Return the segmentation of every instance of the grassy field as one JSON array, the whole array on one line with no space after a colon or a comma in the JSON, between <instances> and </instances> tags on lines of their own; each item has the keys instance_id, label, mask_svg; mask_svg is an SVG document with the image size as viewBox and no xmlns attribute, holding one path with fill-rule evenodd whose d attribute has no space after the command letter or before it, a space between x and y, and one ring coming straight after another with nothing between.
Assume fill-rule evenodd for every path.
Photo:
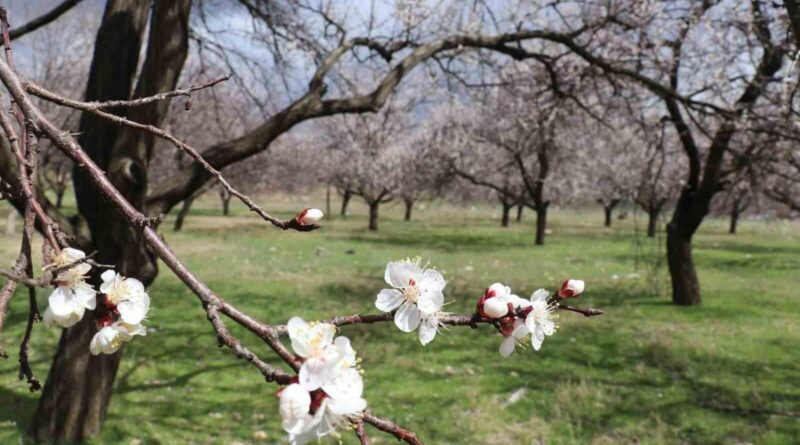
<instances>
[{"instance_id":1,"label":"grassy field","mask_svg":"<svg viewBox=\"0 0 800 445\"><path fill-rule=\"evenodd\" d=\"M356 312L374 313L374 296L383 285L383 268L388 260L420 255L445 274L447 311L469 312L486 285L501 280L525 297L538 287L553 288L566 276L586 279L588 288L580 303L606 309L605 316L590 319L562 312L560 330L536 353L529 349L503 360L497 350L502 337L489 329L451 328L425 348L390 324L343 328L364 360L366 396L372 410L416 431L427 444L724 443L789 444L800 439L800 226L796 223L743 221L740 235L728 236L724 221L708 220L695 241L695 253L705 299L702 307L685 308L670 305L661 242L640 237L645 221L630 218L602 228L602 212L554 211L546 247L533 246L531 213L507 229L500 228L496 209L428 205L416 209L413 222L402 222L400 206L382 208L380 232L367 232L364 207L353 206L353 216L326 221L323 229L309 234L285 233L272 229L236 205L232 217L221 217L215 200L200 200L180 234L169 231L171 220L164 224L164 236L198 274L226 298L264 321L285 322L292 314L314 319ZM151 291L150 333L127 346L105 429L92 444L213 444L286 443L279 425L274 386L263 382L256 370L218 347L198 301L163 267ZM16 356L0 362L0 444L18 443L35 406L35 397L17 377ZM36 326L32 350L35 372L44 380L60 332ZM16 298L0 345L14 350L23 329L24 298ZM17 240L5 238L0 243L3 267L14 258ZM265 204L288 215L291 204L276 201ZM397 442L372 430L374 444ZM247 344L266 357L266 348L250 339ZM343 434L343 443L354 443L353 434ZM323 204L315 197L302 204ZM46 292L40 292L40 304L46 304Z\"/></svg>"}]
</instances>

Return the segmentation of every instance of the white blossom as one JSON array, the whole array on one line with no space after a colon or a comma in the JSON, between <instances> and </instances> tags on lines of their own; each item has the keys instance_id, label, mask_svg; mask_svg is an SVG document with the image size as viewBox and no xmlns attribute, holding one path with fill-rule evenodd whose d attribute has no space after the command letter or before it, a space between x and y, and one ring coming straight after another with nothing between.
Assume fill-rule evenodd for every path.
<instances>
[{"instance_id":1,"label":"white blossom","mask_svg":"<svg viewBox=\"0 0 800 445\"><path fill-rule=\"evenodd\" d=\"M146 328L140 324L128 324L121 322L115 322L110 325L102 328L95 334L90 343L90 351L92 355L105 354L112 354L117 351L121 347L123 343L130 341L135 335L146 336Z\"/></svg>"},{"instance_id":2,"label":"white blossom","mask_svg":"<svg viewBox=\"0 0 800 445\"><path fill-rule=\"evenodd\" d=\"M530 310L525 319L526 326L532 337L532 345L534 349L538 351L541 347L545 336L551 336L555 331L557 326L555 321L557 317L554 313L556 309L554 305L548 304L548 292L543 289L537 289L531 296L530 301L531 303Z\"/></svg>"},{"instance_id":3,"label":"white blossom","mask_svg":"<svg viewBox=\"0 0 800 445\"><path fill-rule=\"evenodd\" d=\"M357 357L347 338L342 336L334 338L335 326L325 323L307 323L298 317L293 317L289 322L288 326L293 348L297 354L305 358L299 373L299 383L290 385L281 391L279 405L283 428L289 435L289 441L293 444L302 444L316 440L332 432L337 428L344 425L366 408L366 402L363 398L363 379L357 365ZM308 366L309 361L314 361L313 366Z\"/></svg>"},{"instance_id":4,"label":"white blossom","mask_svg":"<svg viewBox=\"0 0 800 445\"><path fill-rule=\"evenodd\" d=\"M149 309L150 302L150 298L141 282L134 278L125 277L111 270L106 270L101 276L103 282L100 286L100 292L106 295L107 302L118 309L120 320L125 323L131 325L139 324L145 317Z\"/></svg>"},{"instance_id":5,"label":"white blossom","mask_svg":"<svg viewBox=\"0 0 800 445\"><path fill-rule=\"evenodd\" d=\"M385 272L385 282L393 287L392 289L383 289L378 293L375 305L380 311L389 312L395 310L394 321L397 327L404 332L411 332L419 326L422 320L426 320L425 333L421 337L433 339L435 332L431 335L430 330L433 320L432 316L438 313L443 305L444 296L442 292L446 284L442 274L433 269L427 269L419 266L419 259L393 262L388 263Z\"/></svg>"},{"instance_id":6,"label":"white blossom","mask_svg":"<svg viewBox=\"0 0 800 445\"><path fill-rule=\"evenodd\" d=\"M86 275L91 269L91 265L84 263L79 263L59 273L55 278L57 286L48 299L48 307L45 312L45 321L48 326L54 326L69 327L81 320L86 309L93 310L96 306L96 292L90 285L85 282ZM73 248L64 248L46 268L61 268L85 258L84 252Z\"/></svg>"}]
</instances>

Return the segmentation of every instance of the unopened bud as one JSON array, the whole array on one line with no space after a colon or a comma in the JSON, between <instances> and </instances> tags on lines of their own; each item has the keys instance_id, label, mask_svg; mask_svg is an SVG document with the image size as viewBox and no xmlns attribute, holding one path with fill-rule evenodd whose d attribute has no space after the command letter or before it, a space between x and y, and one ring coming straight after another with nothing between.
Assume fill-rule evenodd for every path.
<instances>
[{"instance_id":1,"label":"unopened bud","mask_svg":"<svg viewBox=\"0 0 800 445\"><path fill-rule=\"evenodd\" d=\"M563 282L561 287L558 292L559 297L564 298L570 298L577 297L583 292L585 288L585 284L583 280L578 280L570 279Z\"/></svg>"},{"instance_id":2,"label":"unopened bud","mask_svg":"<svg viewBox=\"0 0 800 445\"><path fill-rule=\"evenodd\" d=\"M508 303L504 298L498 297L493 297L485 300L483 306L483 313L489 318L499 318L505 316L509 312L508 307Z\"/></svg>"},{"instance_id":3,"label":"unopened bud","mask_svg":"<svg viewBox=\"0 0 800 445\"><path fill-rule=\"evenodd\" d=\"M298 223L304 226L310 226L315 225L324 217L324 213L320 210L315 208L306 208L300 212L296 219Z\"/></svg>"}]
</instances>

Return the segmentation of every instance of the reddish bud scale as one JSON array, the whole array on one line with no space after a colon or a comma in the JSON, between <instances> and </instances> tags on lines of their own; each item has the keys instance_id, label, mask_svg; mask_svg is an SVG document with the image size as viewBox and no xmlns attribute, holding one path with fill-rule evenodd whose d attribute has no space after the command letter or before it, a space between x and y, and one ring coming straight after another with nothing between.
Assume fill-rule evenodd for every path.
<instances>
[{"instance_id":1,"label":"reddish bud scale","mask_svg":"<svg viewBox=\"0 0 800 445\"><path fill-rule=\"evenodd\" d=\"M508 337L513 333L514 329L514 325L515 317L512 315L508 315L503 317L499 320L499 327L500 331L503 336Z\"/></svg>"},{"instance_id":2,"label":"reddish bud scale","mask_svg":"<svg viewBox=\"0 0 800 445\"><path fill-rule=\"evenodd\" d=\"M325 398L329 396L322 390L318 389L311 393L311 402L310 409L309 413L313 415L320 407Z\"/></svg>"},{"instance_id":3,"label":"reddish bud scale","mask_svg":"<svg viewBox=\"0 0 800 445\"><path fill-rule=\"evenodd\" d=\"M101 315L99 315L96 319L96 325L98 329L102 328L103 327L110 326L113 322L113 318L111 314L109 313L105 313Z\"/></svg>"},{"instance_id":4,"label":"reddish bud scale","mask_svg":"<svg viewBox=\"0 0 800 445\"><path fill-rule=\"evenodd\" d=\"M300 212L296 218L298 222L302 225L306 225L306 223L304 220L305 215L307 214L310 209L309 208L305 208Z\"/></svg>"}]
</instances>

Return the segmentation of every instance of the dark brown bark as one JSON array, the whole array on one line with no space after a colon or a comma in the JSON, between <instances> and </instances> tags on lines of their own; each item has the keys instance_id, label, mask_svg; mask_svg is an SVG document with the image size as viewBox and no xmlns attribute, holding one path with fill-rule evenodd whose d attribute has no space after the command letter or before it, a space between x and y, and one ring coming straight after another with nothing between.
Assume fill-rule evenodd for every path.
<instances>
[{"instance_id":1,"label":"dark brown bark","mask_svg":"<svg viewBox=\"0 0 800 445\"><path fill-rule=\"evenodd\" d=\"M524 208L524 206L523 204L519 204L518 206L517 204L516 222L521 222Z\"/></svg>"},{"instance_id":2,"label":"dark brown bark","mask_svg":"<svg viewBox=\"0 0 800 445\"><path fill-rule=\"evenodd\" d=\"M789 14L790 24L795 43L797 48L800 48L800 7L797 0L785 0L784 4Z\"/></svg>"},{"instance_id":3,"label":"dark brown bark","mask_svg":"<svg viewBox=\"0 0 800 445\"><path fill-rule=\"evenodd\" d=\"M622 201L618 199L613 199L606 203L603 199L599 200L599 201L603 207L605 216L604 223L604 227L610 227L612 224L613 215L613 211L617 205Z\"/></svg>"},{"instance_id":4,"label":"dark brown bark","mask_svg":"<svg viewBox=\"0 0 800 445\"><path fill-rule=\"evenodd\" d=\"M656 235L658 220L660 213L660 209L652 209L648 211L648 220L647 233L647 237L654 238Z\"/></svg>"},{"instance_id":5,"label":"dark brown bark","mask_svg":"<svg viewBox=\"0 0 800 445\"><path fill-rule=\"evenodd\" d=\"M677 226L675 226L671 221L667 228L667 251L668 263L671 277L673 294L673 303L680 305L698 305L702 303L699 282L693 261L692 252L692 237L686 237Z\"/></svg>"},{"instance_id":6,"label":"dark brown bark","mask_svg":"<svg viewBox=\"0 0 800 445\"><path fill-rule=\"evenodd\" d=\"M379 209L380 201L377 201L368 203L369 207L369 225L368 227L370 231L378 231L378 213Z\"/></svg>"},{"instance_id":7,"label":"dark brown bark","mask_svg":"<svg viewBox=\"0 0 800 445\"><path fill-rule=\"evenodd\" d=\"M536 222L535 245L544 245L547 223L547 209L548 205L545 204L540 207L536 209Z\"/></svg>"},{"instance_id":8,"label":"dark brown bark","mask_svg":"<svg viewBox=\"0 0 800 445\"><path fill-rule=\"evenodd\" d=\"M222 198L223 215L225 216L229 216L230 212L230 204L231 198L232 197L228 196Z\"/></svg>"},{"instance_id":9,"label":"dark brown bark","mask_svg":"<svg viewBox=\"0 0 800 445\"><path fill-rule=\"evenodd\" d=\"M404 199L404 221L410 221L412 216L412 211L414 203L414 200Z\"/></svg>"},{"instance_id":10,"label":"dark brown bark","mask_svg":"<svg viewBox=\"0 0 800 445\"><path fill-rule=\"evenodd\" d=\"M82 441L99 431L106 413L114 380L122 354L91 356L87 345L96 331L93 317L85 317L81 323L64 331L31 427L31 437L40 442ZM98 35L86 93L86 100L129 99L150 3L145 1L127 0L109 0ZM99 263L114 264L120 273L138 278L149 285L157 273L155 257L145 249L146 244L138 231L134 231L120 214L106 203L82 169L77 167L73 175L79 211L88 223ZM98 165L105 170L116 188L137 208L143 208L147 186L147 170L153 146L152 135L141 133L128 128L120 129L85 112L81 118L81 145ZM191 0L180 0L173 2L156 2L153 8L149 40L159 44L149 45L134 97L148 96L159 92L174 89L185 59L188 46L188 16ZM127 118L146 124L159 125L166 115L169 100L130 109Z\"/></svg>"},{"instance_id":11,"label":"dark brown bark","mask_svg":"<svg viewBox=\"0 0 800 445\"><path fill-rule=\"evenodd\" d=\"M510 214L511 210L513 207L513 205L505 204L507 203L502 203L502 213L501 226L503 227L507 227L509 226Z\"/></svg>"},{"instance_id":12,"label":"dark brown bark","mask_svg":"<svg viewBox=\"0 0 800 445\"><path fill-rule=\"evenodd\" d=\"M729 234L735 234L737 233L737 229L739 217L740 216L739 212L735 209L731 211L730 217Z\"/></svg>"},{"instance_id":13,"label":"dark brown bark","mask_svg":"<svg viewBox=\"0 0 800 445\"><path fill-rule=\"evenodd\" d=\"M178 214L175 221L173 229L176 232L181 231L186 217L188 214L195 198L194 195L188 198L184 201Z\"/></svg>"},{"instance_id":14,"label":"dark brown bark","mask_svg":"<svg viewBox=\"0 0 800 445\"><path fill-rule=\"evenodd\" d=\"M341 206L340 215L344 217L345 216L347 215L347 209L350 201L353 195L351 191L347 190L345 190L342 195L342 202Z\"/></svg>"}]
</instances>

